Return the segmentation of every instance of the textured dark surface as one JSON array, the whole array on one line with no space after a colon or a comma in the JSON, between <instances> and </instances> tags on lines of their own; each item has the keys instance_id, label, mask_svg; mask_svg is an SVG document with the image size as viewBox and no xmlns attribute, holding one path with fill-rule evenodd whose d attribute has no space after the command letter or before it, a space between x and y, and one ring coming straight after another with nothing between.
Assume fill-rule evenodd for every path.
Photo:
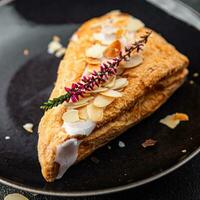
<instances>
[{"instance_id":1,"label":"textured dark surface","mask_svg":"<svg viewBox=\"0 0 200 200\"><path fill-rule=\"evenodd\" d=\"M55 16L51 18L44 3L40 8L34 9L37 3L27 6L23 0L16 5L16 9L27 20L22 20L13 14L13 6L7 7L0 11L0 15L5 17L0 19L0 27L6 24L10 24L6 28L1 30L3 34L0 44L2 51L0 52L1 64L1 73L0 77L1 85L1 130L0 147L1 151L0 163L0 173L9 178L18 182L21 182L23 178L34 186L37 185L42 187L44 183L38 174L39 168L37 161L35 145L37 139L36 134L30 135L24 132L21 127L23 123L30 122L37 123L42 113L37 108L41 101L46 98L53 82L55 78L56 67L59 60L52 56L47 55L45 47L53 34L59 34L64 42L78 26L74 25L46 25L44 24L61 23L72 21L75 22L81 22L91 16L97 15L105 12L106 10L100 6L98 10L91 9L94 5L89 5L80 21L80 16L73 19L63 17L59 18L59 16L75 16L68 12L68 15L63 15L65 9L63 8L61 13L57 14L59 9L52 5L51 10L55 12ZM147 177L176 163L179 159L183 159L181 149L187 149L188 154L196 148L200 143L200 138L197 133L199 129L198 121L199 104L199 77L194 80L198 84L190 85L187 82L166 105L152 116L120 138L128 145L125 149L118 149L117 144L118 140L113 142L111 152L105 147L94 155L99 158L100 162L97 166L88 159L72 169L66 184L58 183L45 187L60 190L67 184L67 191L75 188L82 189L94 189L115 184L122 185L127 183L128 177L132 181ZM199 190L199 182L197 178L200 174L198 168L200 161L198 155L196 158L177 171L160 180L136 189L112 195L90 198L93 199L126 199L130 195L136 199L200 199ZM192 72L198 71L199 55L199 48L198 37L199 33L192 28L182 23L178 22L162 12L150 6L146 8L142 6L139 13L136 4L134 8L128 8L126 2L122 5L113 7L111 0L106 7L111 6L107 10L122 7L123 10L131 13L144 20L145 23L163 34L183 52L190 56L191 61ZM180 111L187 112L192 117L192 121L177 128L175 132L156 123L161 117L167 115L169 110L171 112ZM148 137L153 137L159 141L158 146L150 151L144 151L139 145ZM33 199L64 199L59 197L54 198L41 196L34 197L30 194L26 194ZM2 186L2 196L15 190ZM24 58L23 53L23 48L29 48L30 52L29 56ZM161 18L163 21L168 20L172 23L170 27L160 23ZM4 136L11 135L11 140L5 141ZM127 153L131 157L131 161L127 162ZM83 172L87 167L86 174L78 174L79 171ZM87 173L91 167L95 174ZM188 39L188 35L193 36L190 43ZM8 19L10 13L14 20ZM185 98L189 93L191 98ZM70 13L74 13L73 8ZM23 94L18 92L25 91ZM113 166L122 166L118 167L113 168ZM44 25L38 26L38 23ZM85 181L83 186L80 185ZM39 16L43 14L44 17Z\"/></svg>"}]
</instances>

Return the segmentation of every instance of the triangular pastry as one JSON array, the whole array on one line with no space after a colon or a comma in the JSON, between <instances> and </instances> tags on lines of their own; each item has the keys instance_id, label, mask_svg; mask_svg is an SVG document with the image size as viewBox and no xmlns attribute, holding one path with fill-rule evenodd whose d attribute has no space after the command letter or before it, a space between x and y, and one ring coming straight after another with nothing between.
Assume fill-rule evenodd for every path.
<instances>
[{"instance_id":1,"label":"triangular pastry","mask_svg":"<svg viewBox=\"0 0 200 200\"><path fill-rule=\"evenodd\" d=\"M54 88L50 96L51 100L65 94L73 84L90 75L95 71L98 73L101 63L118 57L132 44L140 40L145 34L150 33L148 40L141 48L140 51L132 51L128 60L122 60L118 66L117 71L110 76L105 78L105 82L97 87L94 83L91 89L78 99L74 95L69 101L65 101L57 104L47 110L41 120L39 126L38 156L44 178L49 182L61 178L70 166L85 158L98 148L104 145L143 119L151 114L163 104L183 82L188 72L186 68L189 62L187 58L178 51L157 33L145 27L141 21L127 14L122 13L118 11L113 11L103 16L92 19L83 24L72 37L65 53L65 55L59 66L57 80Z\"/></svg>"}]
</instances>

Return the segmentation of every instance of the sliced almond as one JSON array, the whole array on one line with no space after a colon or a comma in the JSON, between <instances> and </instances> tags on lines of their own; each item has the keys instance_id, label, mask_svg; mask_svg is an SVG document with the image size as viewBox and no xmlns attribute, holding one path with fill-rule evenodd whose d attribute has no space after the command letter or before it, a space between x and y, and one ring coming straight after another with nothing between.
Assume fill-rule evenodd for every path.
<instances>
[{"instance_id":1,"label":"sliced almond","mask_svg":"<svg viewBox=\"0 0 200 200\"><path fill-rule=\"evenodd\" d=\"M138 19L136 18L131 17L129 20L127 25L126 28L128 31L136 31L144 27L144 23Z\"/></svg>"},{"instance_id":2,"label":"sliced almond","mask_svg":"<svg viewBox=\"0 0 200 200\"><path fill-rule=\"evenodd\" d=\"M80 108L79 111L79 115L80 119L87 120L88 119L87 108L85 105L84 107Z\"/></svg>"},{"instance_id":3,"label":"sliced almond","mask_svg":"<svg viewBox=\"0 0 200 200\"><path fill-rule=\"evenodd\" d=\"M112 88L113 90L117 89L117 90L122 88L128 85L128 80L125 78L118 78L120 79L116 79L115 84Z\"/></svg>"},{"instance_id":4,"label":"sliced almond","mask_svg":"<svg viewBox=\"0 0 200 200\"><path fill-rule=\"evenodd\" d=\"M131 57L130 56L130 60L125 62L124 66L123 64L122 67L127 68L131 68L135 67L139 65L143 62L143 60L142 56L138 55L135 55Z\"/></svg>"},{"instance_id":5,"label":"sliced almond","mask_svg":"<svg viewBox=\"0 0 200 200\"><path fill-rule=\"evenodd\" d=\"M121 44L119 40L116 40L116 41L112 43L112 44L108 46L106 50L105 50L103 54L105 56L103 57L109 58L113 58L119 56L119 55L121 48Z\"/></svg>"},{"instance_id":6,"label":"sliced almond","mask_svg":"<svg viewBox=\"0 0 200 200\"><path fill-rule=\"evenodd\" d=\"M97 107L93 104L89 104L87 107L87 111L89 119L95 122L100 121L103 119L103 108Z\"/></svg>"},{"instance_id":7,"label":"sliced almond","mask_svg":"<svg viewBox=\"0 0 200 200\"><path fill-rule=\"evenodd\" d=\"M121 93L117 91L113 90L111 90L111 89L107 91L102 93L101 94L105 96L119 98L117 97L122 97L122 93Z\"/></svg>"},{"instance_id":8,"label":"sliced almond","mask_svg":"<svg viewBox=\"0 0 200 200\"><path fill-rule=\"evenodd\" d=\"M61 48L62 48L62 45L57 41L51 41L48 46L48 53L51 54L55 53L55 52Z\"/></svg>"},{"instance_id":9,"label":"sliced almond","mask_svg":"<svg viewBox=\"0 0 200 200\"><path fill-rule=\"evenodd\" d=\"M176 114L168 115L164 118L160 120L160 124L161 123L167 126L172 129L173 129L182 121L188 121L189 119L189 118L186 114L182 113L174 113Z\"/></svg>"},{"instance_id":10,"label":"sliced almond","mask_svg":"<svg viewBox=\"0 0 200 200\"><path fill-rule=\"evenodd\" d=\"M99 65L100 65L100 60L96 58L88 57L86 57L86 62L90 64Z\"/></svg>"},{"instance_id":11,"label":"sliced almond","mask_svg":"<svg viewBox=\"0 0 200 200\"><path fill-rule=\"evenodd\" d=\"M103 85L108 88L112 88L115 84L116 76L112 77L113 78L109 81L107 81L109 82Z\"/></svg>"},{"instance_id":12,"label":"sliced almond","mask_svg":"<svg viewBox=\"0 0 200 200\"><path fill-rule=\"evenodd\" d=\"M98 33L94 33L93 36L94 40L100 41L103 45L109 45L113 42L114 42L116 38L114 34L106 34L102 32Z\"/></svg>"},{"instance_id":13,"label":"sliced almond","mask_svg":"<svg viewBox=\"0 0 200 200\"><path fill-rule=\"evenodd\" d=\"M174 119L182 121L188 121L189 119L188 115L183 113L175 113L174 115Z\"/></svg>"},{"instance_id":14,"label":"sliced almond","mask_svg":"<svg viewBox=\"0 0 200 200\"><path fill-rule=\"evenodd\" d=\"M77 110L71 109L73 110L69 110L63 114L62 119L66 122L74 122L79 121L79 117L78 110Z\"/></svg>"},{"instance_id":15,"label":"sliced almond","mask_svg":"<svg viewBox=\"0 0 200 200\"><path fill-rule=\"evenodd\" d=\"M90 93L97 93L104 92L108 90L108 88L106 88L100 87L96 89L89 92Z\"/></svg>"},{"instance_id":16,"label":"sliced almond","mask_svg":"<svg viewBox=\"0 0 200 200\"><path fill-rule=\"evenodd\" d=\"M109 105L111 103L112 103L115 98L102 95L98 95L94 100L93 104L98 107L105 107Z\"/></svg>"},{"instance_id":17,"label":"sliced almond","mask_svg":"<svg viewBox=\"0 0 200 200\"><path fill-rule=\"evenodd\" d=\"M96 44L90 47L91 48L86 49L86 52L85 53L87 57L98 58L102 58L103 56L103 52L105 51L106 47L98 44Z\"/></svg>"},{"instance_id":18,"label":"sliced almond","mask_svg":"<svg viewBox=\"0 0 200 200\"><path fill-rule=\"evenodd\" d=\"M67 103L66 106L71 109L74 108L79 108L84 106L88 104L89 104L89 102L95 97L90 96L89 97L85 97L81 99L77 102L73 103Z\"/></svg>"},{"instance_id":19,"label":"sliced almond","mask_svg":"<svg viewBox=\"0 0 200 200\"><path fill-rule=\"evenodd\" d=\"M27 123L23 125L23 128L28 132L33 133L33 126L35 126L31 123Z\"/></svg>"}]
</instances>

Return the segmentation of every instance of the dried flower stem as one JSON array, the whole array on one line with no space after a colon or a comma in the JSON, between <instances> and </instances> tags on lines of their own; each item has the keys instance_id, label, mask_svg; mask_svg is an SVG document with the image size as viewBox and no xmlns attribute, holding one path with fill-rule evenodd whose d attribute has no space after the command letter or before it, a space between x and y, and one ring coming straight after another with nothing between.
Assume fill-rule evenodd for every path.
<instances>
[{"instance_id":1,"label":"dried flower stem","mask_svg":"<svg viewBox=\"0 0 200 200\"><path fill-rule=\"evenodd\" d=\"M86 92L89 91L94 90L95 87L99 87L102 84L106 82L109 78L117 73L117 68L119 65L121 61L127 61L130 59L132 51L140 52L143 48L143 47L147 42L151 32L147 32L146 35L141 36L139 40L134 43L130 46L129 47L125 47L124 52L121 51L118 57L115 58L110 61L103 62L100 66L100 71L98 71L98 72L94 70L91 74L87 76L83 76L81 80L79 82L75 83L72 84L71 88L64 87L67 93L63 95L43 103L44 104L40 107L46 111L47 110L57 106L65 101L67 102L72 101L72 102L76 102L78 101L80 96L83 97Z\"/></svg>"}]
</instances>

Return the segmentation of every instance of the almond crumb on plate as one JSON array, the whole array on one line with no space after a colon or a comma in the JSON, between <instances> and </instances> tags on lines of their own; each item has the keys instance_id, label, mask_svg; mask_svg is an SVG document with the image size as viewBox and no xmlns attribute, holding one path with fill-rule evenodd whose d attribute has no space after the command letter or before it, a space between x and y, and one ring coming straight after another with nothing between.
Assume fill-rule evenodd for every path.
<instances>
[{"instance_id":1,"label":"almond crumb on plate","mask_svg":"<svg viewBox=\"0 0 200 200\"><path fill-rule=\"evenodd\" d=\"M23 54L25 55L23 56L28 56L29 54L29 50L28 49L24 49Z\"/></svg>"},{"instance_id":2,"label":"almond crumb on plate","mask_svg":"<svg viewBox=\"0 0 200 200\"><path fill-rule=\"evenodd\" d=\"M120 148L124 148L126 146L124 142L120 141L119 141L118 145Z\"/></svg>"},{"instance_id":3,"label":"almond crumb on plate","mask_svg":"<svg viewBox=\"0 0 200 200\"><path fill-rule=\"evenodd\" d=\"M152 139L148 139L146 140L141 144L143 148L145 148L155 146L155 145L157 142L157 141Z\"/></svg>"},{"instance_id":4,"label":"almond crumb on plate","mask_svg":"<svg viewBox=\"0 0 200 200\"><path fill-rule=\"evenodd\" d=\"M9 194L3 198L5 199L3 200L27 200L29 199L24 196L24 195L17 193L11 193L13 194Z\"/></svg>"},{"instance_id":5,"label":"almond crumb on plate","mask_svg":"<svg viewBox=\"0 0 200 200\"><path fill-rule=\"evenodd\" d=\"M5 136L5 140L9 140L10 138L10 136Z\"/></svg>"},{"instance_id":6,"label":"almond crumb on plate","mask_svg":"<svg viewBox=\"0 0 200 200\"><path fill-rule=\"evenodd\" d=\"M188 82L192 85L195 83L193 82L195 81L191 80Z\"/></svg>"},{"instance_id":7,"label":"almond crumb on plate","mask_svg":"<svg viewBox=\"0 0 200 200\"><path fill-rule=\"evenodd\" d=\"M32 133L33 133L33 126L35 126L31 123L27 123L23 125L23 127L27 132Z\"/></svg>"},{"instance_id":8,"label":"almond crumb on plate","mask_svg":"<svg viewBox=\"0 0 200 200\"><path fill-rule=\"evenodd\" d=\"M189 118L187 114L181 113L174 113L176 114L168 115L164 118L160 120L160 124L161 123L167 126L172 129L176 128L177 125L182 121L189 121Z\"/></svg>"},{"instance_id":9,"label":"almond crumb on plate","mask_svg":"<svg viewBox=\"0 0 200 200\"><path fill-rule=\"evenodd\" d=\"M198 77L199 75L199 73L195 72L197 73L193 73L193 77Z\"/></svg>"},{"instance_id":10,"label":"almond crumb on plate","mask_svg":"<svg viewBox=\"0 0 200 200\"><path fill-rule=\"evenodd\" d=\"M53 37L53 41L61 42L59 41L61 40L59 36L55 35Z\"/></svg>"},{"instance_id":11,"label":"almond crumb on plate","mask_svg":"<svg viewBox=\"0 0 200 200\"><path fill-rule=\"evenodd\" d=\"M184 149L180 152L185 153L187 153L187 151L188 150Z\"/></svg>"}]
</instances>

